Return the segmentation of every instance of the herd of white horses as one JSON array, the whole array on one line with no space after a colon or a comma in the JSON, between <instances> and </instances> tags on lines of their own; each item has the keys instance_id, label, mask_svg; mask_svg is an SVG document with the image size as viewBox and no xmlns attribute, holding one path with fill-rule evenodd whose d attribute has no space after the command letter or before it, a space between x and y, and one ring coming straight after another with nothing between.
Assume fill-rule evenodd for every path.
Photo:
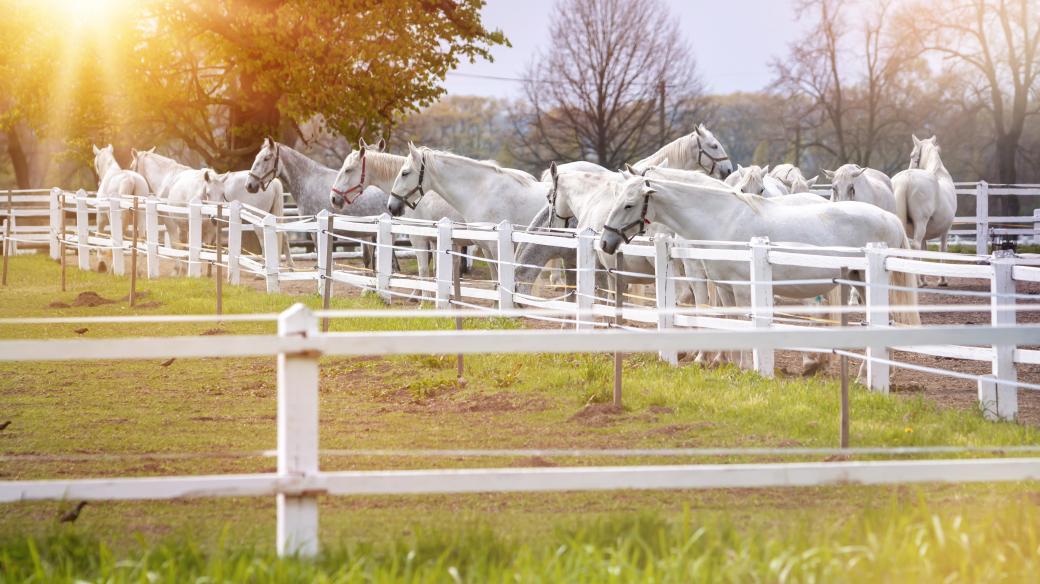
<instances>
[{"instance_id":1,"label":"herd of white horses","mask_svg":"<svg viewBox=\"0 0 1040 584\"><path fill-rule=\"evenodd\" d=\"M938 238L943 252L957 207L953 180L942 163L936 137L921 140L914 136L909 168L891 177L880 171L849 163L825 174L833 187L831 199L810 192L818 178L807 179L795 165L734 167L722 143L701 124L693 132L670 143L649 157L615 171L586 161L553 164L539 177L490 162L409 144L407 155L387 154L383 140L372 147L362 140L337 170L323 166L290 147L267 137L249 170L224 173L191 168L152 150L134 151L130 169L120 169L110 146L94 149L99 196L156 196L170 204L185 205L197 197L210 202L239 201L281 217L285 190L295 199L300 217L314 216L323 210L362 218L389 212L395 217L495 224L504 221L534 229L569 227L601 233L597 254L605 276L612 269L651 276L654 270L645 258L622 256L622 266L616 265L619 246L639 235L672 234L685 239L743 244L758 236L787 245L864 248L870 242L882 242L892 248L925 248L927 240ZM684 260L681 267L685 295L697 304L750 305L749 266L746 262ZM774 287L778 295L790 299L835 298L837 270L776 265L772 278L799 282ZM557 261L573 268L574 258L563 248L527 244L517 249L517 292L528 293L541 268ZM892 280L891 305L903 307L916 304L916 278L896 273ZM420 277L428 277L433 241L430 237L412 236ZM173 242L184 241L183 218L166 217L162 220ZM919 324L917 312L902 310L892 312L894 322ZM475 241L486 258L497 259L495 246ZM288 244L282 239L283 252L291 263ZM212 226L203 237L212 242ZM99 231L106 225L99 214Z\"/></svg>"}]
</instances>

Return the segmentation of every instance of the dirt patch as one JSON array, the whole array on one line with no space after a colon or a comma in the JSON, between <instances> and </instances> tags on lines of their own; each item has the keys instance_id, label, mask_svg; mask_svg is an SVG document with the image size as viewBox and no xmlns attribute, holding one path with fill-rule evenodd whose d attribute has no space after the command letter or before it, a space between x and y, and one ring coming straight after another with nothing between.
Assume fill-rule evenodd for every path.
<instances>
[{"instance_id":1,"label":"dirt patch","mask_svg":"<svg viewBox=\"0 0 1040 584\"><path fill-rule=\"evenodd\" d=\"M693 434L700 430L714 426L711 422L700 422L692 424L674 424L652 429L645 433L648 436L664 436L668 437L675 436Z\"/></svg>"},{"instance_id":2,"label":"dirt patch","mask_svg":"<svg viewBox=\"0 0 1040 584\"><path fill-rule=\"evenodd\" d=\"M86 291L79 294L71 304L72 307L95 307L109 304L113 304L117 302L116 300L107 299L92 291Z\"/></svg>"},{"instance_id":3,"label":"dirt patch","mask_svg":"<svg viewBox=\"0 0 1040 584\"><path fill-rule=\"evenodd\" d=\"M214 329L209 329L200 333L200 336L212 336L223 335L230 334L227 330L219 328L212 328Z\"/></svg>"},{"instance_id":4,"label":"dirt patch","mask_svg":"<svg viewBox=\"0 0 1040 584\"><path fill-rule=\"evenodd\" d=\"M536 456L524 458L516 460L510 465L514 467L554 467L558 466L557 464L544 458Z\"/></svg>"},{"instance_id":5,"label":"dirt patch","mask_svg":"<svg viewBox=\"0 0 1040 584\"><path fill-rule=\"evenodd\" d=\"M66 309L72 307L68 304L63 302L59 302L55 301L57 302L52 302L48 304L48 308L57 309Z\"/></svg>"},{"instance_id":6,"label":"dirt patch","mask_svg":"<svg viewBox=\"0 0 1040 584\"><path fill-rule=\"evenodd\" d=\"M139 309L151 309L160 307L164 304L158 301L150 301L145 303L135 304L134 308Z\"/></svg>"},{"instance_id":7,"label":"dirt patch","mask_svg":"<svg viewBox=\"0 0 1040 584\"><path fill-rule=\"evenodd\" d=\"M648 410L649 413L657 415L663 415L672 414L676 411L671 407L659 406L651 406Z\"/></svg>"},{"instance_id":8,"label":"dirt patch","mask_svg":"<svg viewBox=\"0 0 1040 584\"><path fill-rule=\"evenodd\" d=\"M623 408L610 404L588 404L575 414L568 419L568 421L577 422L588 425L607 425L616 422L624 413Z\"/></svg>"}]
</instances>

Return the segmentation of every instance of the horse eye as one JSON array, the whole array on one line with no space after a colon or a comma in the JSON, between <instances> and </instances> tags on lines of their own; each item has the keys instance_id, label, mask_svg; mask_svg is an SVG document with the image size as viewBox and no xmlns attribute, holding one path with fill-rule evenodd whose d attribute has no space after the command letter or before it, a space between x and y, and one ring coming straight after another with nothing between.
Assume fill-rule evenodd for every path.
<instances>
[{"instance_id":1,"label":"horse eye","mask_svg":"<svg viewBox=\"0 0 1040 584\"><path fill-rule=\"evenodd\" d=\"M633 206L632 204L628 204L624 206L625 211L626 210L629 210L633 208Z\"/></svg>"},{"instance_id":2,"label":"horse eye","mask_svg":"<svg viewBox=\"0 0 1040 584\"><path fill-rule=\"evenodd\" d=\"M271 159L271 155L266 155L264 159L265 161L269 161Z\"/></svg>"},{"instance_id":3,"label":"horse eye","mask_svg":"<svg viewBox=\"0 0 1040 584\"><path fill-rule=\"evenodd\" d=\"M410 170L402 170L401 172L401 176L404 177L408 176L410 174Z\"/></svg>"}]
</instances>

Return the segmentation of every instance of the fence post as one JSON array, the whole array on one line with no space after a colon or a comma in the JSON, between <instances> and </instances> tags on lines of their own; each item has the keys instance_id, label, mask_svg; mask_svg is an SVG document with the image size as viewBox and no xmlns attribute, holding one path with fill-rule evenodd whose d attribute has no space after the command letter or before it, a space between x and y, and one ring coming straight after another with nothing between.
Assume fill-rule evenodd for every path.
<instances>
[{"instance_id":1,"label":"fence post","mask_svg":"<svg viewBox=\"0 0 1040 584\"><path fill-rule=\"evenodd\" d=\"M316 216L316 254L317 286L318 294L324 294L324 284L322 276L326 271L327 248L333 240L324 233L329 222L328 218L330 214L327 209L322 209Z\"/></svg>"},{"instance_id":2,"label":"fence post","mask_svg":"<svg viewBox=\"0 0 1040 584\"><path fill-rule=\"evenodd\" d=\"M655 268L655 288L656 304L659 311L658 316L658 331L674 328L675 318L674 311L676 307L676 285L673 270L674 263L671 259L671 251L673 247L673 238L666 234L659 234L654 236L655 256L654 260ZM674 366L678 366L678 351L662 351L658 353L660 359Z\"/></svg>"},{"instance_id":3,"label":"fence post","mask_svg":"<svg viewBox=\"0 0 1040 584\"><path fill-rule=\"evenodd\" d=\"M160 261L158 252L159 242L158 199L150 195L146 201L146 240L147 270L149 279L154 279L160 277Z\"/></svg>"},{"instance_id":4,"label":"fence post","mask_svg":"<svg viewBox=\"0 0 1040 584\"><path fill-rule=\"evenodd\" d=\"M1002 381L1017 381L1017 374L1014 362L1015 345L993 345L994 359L992 364L993 380L989 385L980 380L979 389L979 400L985 416L990 419L1013 420L1018 413L1017 387L1001 384ZM993 271L991 283L991 321L993 326L1013 326L1017 323L1014 294L1016 289L1011 273L1015 264L1011 250L999 250L993 254L991 263Z\"/></svg>"},{"instance_id":5,"label":"fence post","mask_svg":"<svg viewBox=\"0 0 1040 584\"><path fill-rule=\"evenodd\" d=\"M769 238L765 237L755 237L750 240L751 257L750 262L750 285L753 326L757 329L767 329L771 328L773 317L773 291L772 268L768 261ZM753 351L753 365L756 372L765 377L772 377L774 373L774 351L770 349L763 349L755 347Z\"/></svg>"},{"instance_id":6,"label":"fence post","mask_svg":"<svg viewBox=\"0 0 1040 584\"><path fill-rule=\"evenodd\" d=\"M318 473L319 423L319 355L314 352L290 353L281 352L277 360L277 473L284 479L301 478ZM277 551L280 556L296 554L310 558L318 553L318 507L316 494L292 495L278 494L277 499ZM295 304L278 317L278 336L285 338L301 337L312 338L318 334L317 321L312 312L303 304Z\"/></svg>"},{"instance_id":7,"label":"fence post","mask_svg":"<svg viewBox=\"0 0 1040 584\"><path fill-rule=\"evenodd\" d=\"M391 304L390 281L393 270L394 244L394 237L392 231L392 220L388 214L384 213L379 218L376 239L375 259L376 275L376 292L386 304Z\"/></svg>"},{"instance_id":8,"label":"fence post","mask_svg":"<svg viewBox=\"0 0 1040 584\"><path fill-rule=\"evenodd\" d=\"M981 256L985 256L989 255L989 190L987 181L979 181L976 190L976 255Z\"/></svg>"},{"instance_id":9,"label":"fence post","mask_svg":"<svg viewBox=\"0 0 1040 584\"><path fill-rule=\"evenodd\" d=\"M436 289L435 302L437 309L446 309L450 307L450 301L453 282L453 259L451 254L452 246L452 221L444 216L437 223L438 234L436 243L435 266Z\"/></svg>"},{"instance_id":10,"label":"fence post","mask_svg":"<svg viewBox=\"0 0 1040 584\"><path fill-rule=\"evenodd\" d=\"M202 204L200 195L189 201L188 210L188 277L201 277L201 263L200 259L202 243L201 232L202 234Z\"/></svg>"},{"instance_id":11,"label":"fence post","mask_svg":"<svg viewBox=\"0 0 1040 584\"><path fill-rule=\"evenodd\" d=\"M106 198L109 208L109 218L112 260L112 273L121 276L125 274L125 255L123 247L124 240L123 231L124 227L122 213L122 198L118 196Z\"/></svg>"},{"instance_id":12,"label":"fence post","mask_svg":"<svg viewBox=\"0 0 1040 584\"><path fill-rule=\"evenodd\" d=\"M865 289L866 323L872 327L886 327L890 324L889 291L889 275L886 269L887 245L882 242L872 242L867 244L866 252L867 266L865 277ZM889 359L889 349L884 346L871 346L866 348L866 363L867 385L871 390L886 394L890 392L890 368L888 364L874 361L873 359Z\"/></svg>"},{"instance_id":13,"label":"fence post","mask_svg":"<svg viewBox=\"0 0 1040 584\"><path fill-rule=\"evenodd\" d=\"M595 299L597 258L595 248L596 232L589 227L578 235L576 254L577 277L575 298L576 306L576 330L586 330L594 328L592 323L594 319L593 307ZM624 269L619 264L616 269Z\"/></svg>"},{"instance_id":14,"label":"fence post","mask_svg":"<svg viewBox=\"0 0 1040 584\"><path fill-rule=\"evenodd\" d=\"M1033 214L1033 245L1040 243L1040 209L1034 209Z\"/></svg>"},{"instance_id":15,"label":"fence post","mask_svg":"<svg viewBox=\"0 0 1040 584\"><path fill-rule=\"evenodd\" d=\"M497 227L498 240L497 244L498 276L499 310L510 310L514 308L513 297L515 290L515 251L513 241L513 226L508 220L502 220Z\"/></svg>"},{"instance_id":16,"label":"fence post","mask_svg":"<svg viewBox=\"0 0 1040 584\"><path fill-rule=\"evenodd\" d=\"M265 261L266 289L268 293L275 293L279 291L280 253L278 242L277 223L275 217L271 215L266 215L263 220L262 224L263 232L263 250Z\"/></svg>"},{"instance_id":17,"label":"fence post","mask_svg":"<svg viewBox=\"0 0 1040 584\"><path fill-rule=\"evenodd\" d=\"M229 204L228 221L228 235L227 250L228 274L229 282L233 285L238 285L240 281L241 267L239 261L241 254L242 234L241 213L242 203L236 199Z\"/></svg>"},{"instance_id":18,"label":"fence post","mask_svg":"<svg viewBox=\"0 0 1040 584\"><path fill-rule=\"evenodd\" d=\"M49 245L49 250L51 259L56 260L60 260L60 252L59 235L61 228L61 216L63 212L60 202L61 190L57 188L52 188L50 192L49 208L50 212L49 221L50 230Z\"/></svg>"},{"instance_id":19,"label":"fence post","mask_svg":"<svg viewBox=\"0 0 1040 584\"><path fill-rule=\"evenodd\" d=\"M82 270L90 270L89 242L89 216L87 210L85 190L81 189L76 192L76 209L77 249L78 267Z\"/></svg>"}]
</instances>

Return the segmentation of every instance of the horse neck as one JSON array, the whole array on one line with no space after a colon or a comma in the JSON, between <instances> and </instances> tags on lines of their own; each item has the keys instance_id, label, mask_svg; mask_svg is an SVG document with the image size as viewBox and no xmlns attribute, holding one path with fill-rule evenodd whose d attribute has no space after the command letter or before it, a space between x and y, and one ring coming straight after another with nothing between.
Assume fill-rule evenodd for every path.
<instances>
[{"instance_id":1,"label":"horse neck","mask_svg":"<svg viewBox=\"0 0 1040 584\"><path fill-rule=\"evenodd\" d=\"M571 212L572 216L577 217L583 216L597 202L603 199L609 198L604 192L610 188L611 184L601 184L590 188L584 185L578 189L569 189L557 194L557 212L559 212L559 202L564 202Z\"/></svg>"},{"instance_id":2,"label":"horse neck","mask_svg":"<svg viewBox=\"0 0 1040 584\"><path fill-rule=\"evenodd\" d=\"M944 165L938 152L933 150L929 152L929 158L926 165L924 165L925 170L934 173L939 176L944 178L953 179Z\"/></svg>"},{"instance_id":3,"label":"horse neck","mask_svg":"<svg viewBox=\"0 0 1040 584\"><path fill-rule=\"evenodd\" d=\"M391 192L394 183L398 174L406 161L406 157L383 152L369 152L365 154L366 161L366 183L377 187L386 193Z\"/></svg>"},{"instance_id":4,"label":"horse neck","mask_svg":"<svg viewBox=\"0 0 1040 584\"><path fill-rule=\"evenodd\" d=\"M736 226L751 228L756 222L757 212L745 201L731 193L714 188L700 185L675 183L667 184L657 183L656 192L651 199L651 205L654 211L652 221L662 224L686 239L701 239L705 240L720 239L724 229Z\"/></svg>"},{"instance_id":5,"label":"horse neck","mask_svg":"<svg viewBox=\"0 0 1040 584\"><path fill-rule=\"evenodd\" d=\"M658 165L667 160L670 168L682 170L695 170L700 167L697 161L699 151L695 144L687 144L693 141L690 136L683 136L667 144L648 157L636 163L636 168L644 168Z\"/></svg>"},{"instance_id":6,"label":"horse neck","mask_svg":"<svg viewBox=\"0 0 1040 584\"><path fill-rule=\"evenodd\" d=\"M319 164L308 157L290 147L279 144L279 167L277 175L285 187L294 197L307 198L315 196L311 189L306 188L312 178L320 176L324 173L335 172ZM327 197L328 192L323 192L316 195L322 197Z\"/></svg>"},{"instance_id":7,"label":"horse neck","mask_svg":"<svg viewBox=\"0 0 1040 584\"><path fill-rule=\"evenodd\" d=\"M425 179L429 186L423 189L435 191L468 220L481 213L480 197L472 196L478 192L501 192L489 185L497 181L514 179L499 174L477 162L458 157L443 155L431 152L426 152L426 170Z\"/></svg>"},{"instance_id":8,"label":"horse neck","mask_svg":"<svg viewBox=\"0 0 1040 584\"><path fill-rule=\"evenodd\" d=\"M169 177L178 172L190 170L190 168L175 161L176 160L158 156L153 156L150 163L146 163L143 168L139 163L138 169L145 178L150 187L158 194L164 183Z\"/></svg>"},{"instance_id":9,"label":"horse neck","mask_svg":"<svg viewBox=\"0 0 1040 584\"><path fill-rule=\"evenodd\" d=\"M110 173L122 170L120 166L114 157L107 157L101 161L100 168L96 169L98 170L99 179L103 181Z\"/></svg>"}]
</instances>

